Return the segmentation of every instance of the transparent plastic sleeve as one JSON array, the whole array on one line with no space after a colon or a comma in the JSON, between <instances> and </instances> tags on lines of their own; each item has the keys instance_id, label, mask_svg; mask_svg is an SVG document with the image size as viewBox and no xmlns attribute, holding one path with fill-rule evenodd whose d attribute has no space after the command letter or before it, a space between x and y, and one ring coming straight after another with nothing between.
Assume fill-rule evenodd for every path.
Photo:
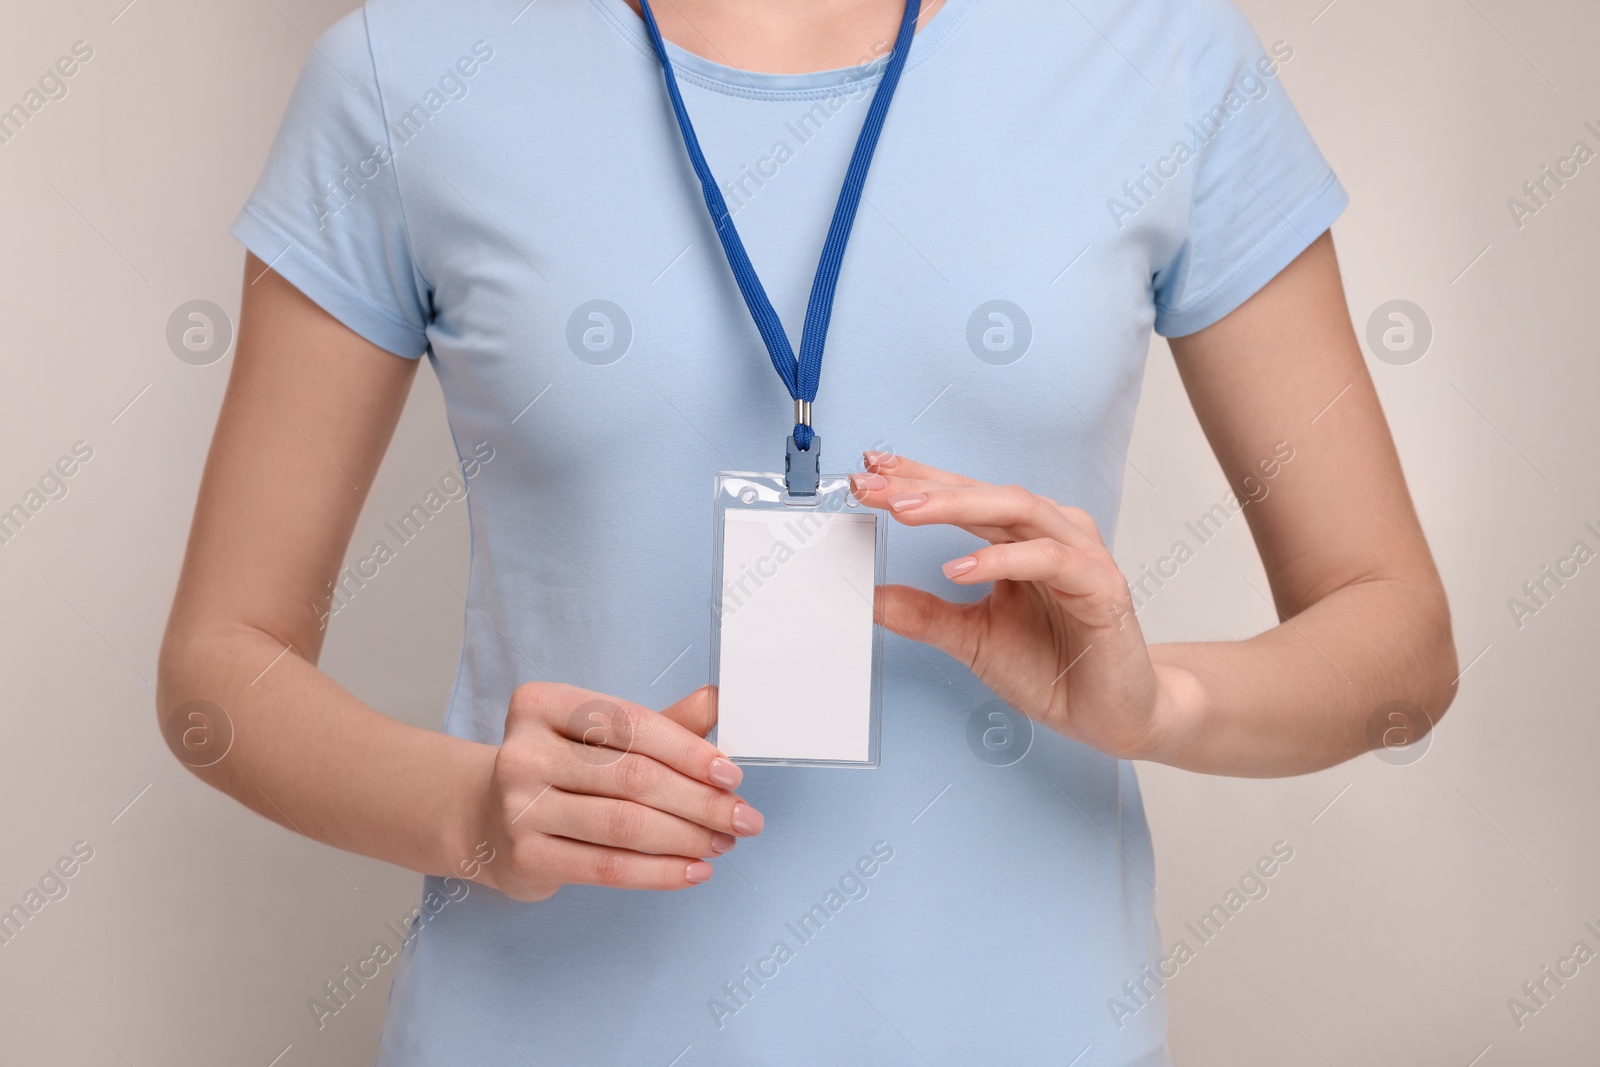
<instances>
[{"instance_id":1,"label":"transparent plastic sleeve","mask_svg":"<svg viewBox=\"0 0 1600 1067\"><path fill-rule=\"evenodd\" d=\"M873 768L879 764L883 632L874 622L874 593L885 574L887 521L883 513L861 506L850 491L846 475L822 475L815 497L790 496L782 474L721 472L715 478L710 658L711 682L718 686L718 724L714 742L737 763L755 765Z\"/></svg>"}]
</instances>

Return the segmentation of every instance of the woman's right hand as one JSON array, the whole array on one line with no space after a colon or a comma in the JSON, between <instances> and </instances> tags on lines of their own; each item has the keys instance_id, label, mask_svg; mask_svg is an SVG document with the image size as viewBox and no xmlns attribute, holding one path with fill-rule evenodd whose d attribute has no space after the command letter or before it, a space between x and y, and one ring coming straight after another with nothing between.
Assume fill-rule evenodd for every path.
<instances>
[{"instance_id":1,"label":"woman's right hand","mask_svg":"<svg viewBox=\"0 0 1600 1067\"><path fill-rule=\"evenodd\" d=\"M488 840L495 852L478 877L516 901L545 900L567 883L659 890L683 889L711 878L713 866L702 858L729 851L740 837L760 833L764 817L734 792L743 772L703 737L715 723L715 689L706 685L660 713L615 698L563 684L526 683L514 691L481 814L479 840Z\"/></svg>"}]
</instances>

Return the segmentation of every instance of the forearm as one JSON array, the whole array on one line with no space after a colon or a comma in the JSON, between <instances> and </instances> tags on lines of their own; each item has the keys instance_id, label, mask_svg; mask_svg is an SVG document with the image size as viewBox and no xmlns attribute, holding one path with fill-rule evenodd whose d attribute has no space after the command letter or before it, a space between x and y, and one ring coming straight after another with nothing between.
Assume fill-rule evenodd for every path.
<instances>
[{"instance_id":1,"label":"forearm","mask_svg":"<svg viewBox=\"0 0 1600 1067\"><path fill-rule=\"evenodd\" d=\"M204 636L170 634L162 649L157 706L163 722L188 700L207 700L223 709L232 726L233 740L225 755L209 766L192 766L216 757L215 751L184 759L198 777L282 826L322 842L428 874L463 874L461 863L474 857L474 837L496 749L401 723L368 707L282 642L259 630L241 626L224 629L206 628Z\"/></svg>"},{"instance_id":2,"label":"forearm","mask_svg":"<svg viewBox=\"0 0 1600 1067\"><path fill-rule=\"evenodd\" d=\"M1246 641L1166 644L1150 648L1161 683L1160 727L1148 759L1200 772L1248 777L1272 777L1315 771L1353 757L1368 749L1368 722L1389 701L1404 700L1421 707L1430 722L1438 722L1453 697L1457 667L1445 601L1435 582L1386 579L1353 583L1333 592L1280 625Z\"/></svg>"}]
</instances>

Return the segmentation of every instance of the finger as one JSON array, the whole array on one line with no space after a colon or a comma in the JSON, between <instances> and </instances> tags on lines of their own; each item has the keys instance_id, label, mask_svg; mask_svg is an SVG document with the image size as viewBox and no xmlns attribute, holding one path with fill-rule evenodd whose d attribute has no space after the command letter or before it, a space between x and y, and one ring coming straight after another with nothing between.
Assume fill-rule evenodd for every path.
<instances>
[{"instance_id":1,"label":"finger","mask_svg":"<svg viewBox=\"0 0 1600 1067\"><path fill-rule=\"evenodd\" d=\"M993 542L1051 538L1085 549L1093 548L1099 540L1066 517L1060 507L1020 486L964 485L919 489L901 483L898 479L885 478L885 486L858 494L866 505L888 509L901 524L916 526L943 524L958 526Z\"/></svg>"},{"instance_id":2,"label":"finger","mask_svg":"<svg viewBox=\"0 0 1600 1067\"><path fill-rule=\"evenodd\" d=\"M970 606L952 603L923 590L902 584L878 587L876 599L879 621L885 628L898 635L936 648L970 667L974 661L977 647L975 631L971 623Z\"/></svg>"},{"instance_id":3,"label":"finger","mask_svg":"<svg viewBox=\"0 0 1600 1067\"><path fill-rule=\"evenodd\" d=\"M868 472L938 482L960 484L983 484L978 481L891 453L869 451L863 453L864 466Z\"/></svg>"},{"instance_id":4,"label":"finger","mask_svg":"<svg viewBox=\"0 0 1600 1067\"><path fill-rule=\"evenodd\" d=\"M850 479L851 488L859 498L862 491L881 490L892 492L908 492L968 485L982 485L987 483L964 481L948 481L868 472L851 474Z\"/></svg>"},{"instance_id":5,"label":"finger","mask_svg":"<svg viewBox=\"0 0 1600 1067\"><path fill-rule=\"evenodd\" d=\"M1063 518L1085 534L1089 542L1104 547L1104 540L1095 519L1086 511L1080 508L1060 504L1047 498L1043 498L1058 511Z\"/></svg>"},{"instance_id":6,"label":"finger","mask_svg":"<svg viewBox=\"0 0 1600 1067\"><path fill-rule=\"evenodd\" d=\"M738 840L732 834L709 830L651 807L629 801L578 794L553 788L535 809L533 827L545 833L571 839L658 855L713 856L732 849Z\"/></svg>"},{"instance_id":7,"label":"finger","mask_svg":"<svg viewBox=\"0 0 1600 1067\"><path fill-rule=\"evenodd\" d=\"M650 856L627 850L552 837L543 844L543 857L549 870L562 872L562 882L628 889L659 890L678 890L703 882L712 876L713 866L706 861L683 856Z\"/></svg>"},{"instance_id":8,"label":"finger","mask_svg":"<svg viewBox=\"0 0 1600 1067\"><path fill-rule=\"evenodd\" d=\"M891 497L896 499L916 494L925 494L932 490L951 487L955 484L886 476L872 473L850 475L850 488L853 495L868 506L895 512L895 507L890 503ZM993 543L1013 539L1003 529L974 524L970 525L957 524L959 528Z\"/></svg>"},{"instance_id":9,"label":"finger","mask_svg":"<svg viewBox=\"0 0 1600 1067\"><path fill-rule=\"evenodd\" d=\"M659 713L703 739L716 724L716 688L707 684L696 690L676 703L664 709Z\"/></svg>"},{"instance_id":10,"label":"finger","mask_svg":"<svg viewBox=\"0 0 1600 1067\"><path fill-rule=\"evenodd\" d=\"M887 453L865 452L865 475L852 475L851 484L859 498L861 490L880 489L887 495L920 492L952 485L981 486L991 484L948 472ZM1037 494L1044 503L1057 509L1066 520L1086 533L1093 541L1103 542L1097 523L1089 513L1079 508L1063 505L1045 495ZM970 531L991 540L975 526Z\"/></svg>"},{"instance_id":11,"label":"finger","mask_svg":"<svg viewBox=\"0 0 1600 1067\"><path fill-rule=\"evenodd\" d=\"M703 783L638 752L617 753L563 740L566 758L552 759L544 772L553 785L568 792L631 801L677 816L711 830L741 836L753 836L764 827L764 817L737 793Z\"/></svg>"},{"instance_id":12,"label":"finger","mask_svg":"<svg viewBox=\"0 0 1600 1067\"><path fill-rule=\"evenodd\" d=\"M636 704L575 687L557 684L536 684L521 686L513 698L514 705L520 698L529 705L531 717L545 723L560 735L592 747L640 753L689 776L727 789L738 786L743 772L710 743L673 719ZM711 696L691 694L688 700L708 700ZM523 714L508 717L508 735L512 719L523 720Z\"/></svg>"},{"instance_id":13,"label":"finger","mask_svg":"<svg viewBox=\"0 0 1600 1067\"><path fill-rule=\"evenodd\" d=\"M703 739L717 724L717 687L707 684L662 711L662 715ZM742 780L743 771L719 752L707 770L713 782L727 789L736 789Z\"/></svg>"},{"instance_id":14,"label":"finger","mask_svg":"<svg viewBox=\"0 0 1600 1067\"><path fill-rule=\"evenodd\" d=\"M1096 625L1115 622L1116 607L1128 598L1126 581L1115 567L1079 549L1048 538L990 546L945 564L942 570L950 580L962 586L1003 580L1039 582L1064 595L1063 604L1074 617Z\"/></svg>"}]
</instances>

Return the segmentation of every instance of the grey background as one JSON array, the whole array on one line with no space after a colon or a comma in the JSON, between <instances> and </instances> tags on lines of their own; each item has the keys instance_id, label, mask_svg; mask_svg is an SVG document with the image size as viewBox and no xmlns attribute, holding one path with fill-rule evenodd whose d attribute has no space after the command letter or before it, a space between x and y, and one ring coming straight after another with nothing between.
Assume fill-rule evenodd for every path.
<instances>
[{"instance_id":1,"label":"grey background","mask_svg":"<svg viewBox=\"0 0 1600 1067\"><path fill-rule=\"evenodd\" d=\"M1463 674L1459 698L1424 759L1398 767L1369 756L1315 775L1270 782L1224 780L1140 766L1158 853L1159 911L1168 944L1279 839L1295 847L1294 861L1167 988L1178 1065L1592 1065L1600 1032L1600 962L1589 965L1519 1031L1506 999L1600 926L1595 635L1600 617L1600 563L1587 567L1519 629L1506 601L1599 522L1596 340L1580 323L1593 306L1600 219L1600 160L1590 164L1519 230L1506 199L1600 124L1599 13L1580 2L1250 0L1242 5L1264 39L1296 48L1281 77L1354 200L1336 228L1356 329L1385 301L1410 299L1432 319L1432 349L1410 366L1369 359L1452 599ZM255 178L308 43L349 6L344 0L135 0L8 6L0 39L0 102L9 105L80 38L97 54L0 154L0 301L8 331L0 366L0 507L9 507L80 439L95 456L0 554L4 743L0 745L0 907L9 907L81 839L95 855L0 955L0 1061L7 1063L333 1065L372 1061L385 992L374 984L318 1033L305 1002L416 903L416 876L291 836L196 783L165 749L151 712L155 656L229 359L195 367L168 350L168 316L188 300L211 300L236 317L242 253L225 231ZM336 620L323 666L373 706L434 727L454 673L466 561L465 508L450 508ZM1131 450L1117 556L1128 572L1154 561L1226 489L1158 339ZM1141 613L1151 639L1238 638L1274 622L1245 525L1234 520ZM437 387L423 372L355 540L435 484L453 461Z\"/></svg>"}]
</instances>

